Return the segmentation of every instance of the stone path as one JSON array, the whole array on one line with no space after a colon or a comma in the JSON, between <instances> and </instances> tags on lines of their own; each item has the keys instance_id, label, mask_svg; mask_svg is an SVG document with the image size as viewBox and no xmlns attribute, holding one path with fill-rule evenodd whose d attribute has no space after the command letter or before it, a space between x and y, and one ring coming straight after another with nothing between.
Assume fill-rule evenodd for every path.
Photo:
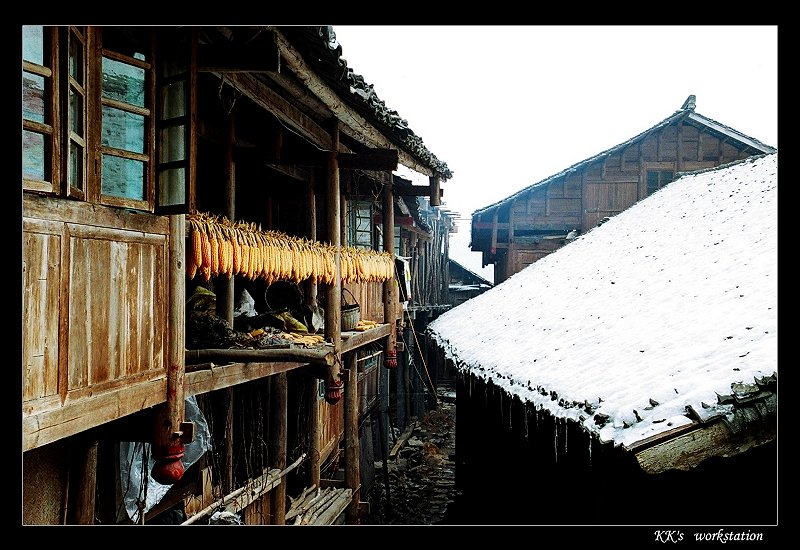
<instances>
[{"instance_id":1,"label":"stone path","mask_svg":"<svg viewBox=\"0 0 800 550\"><path fill-rule=\"evenodd\" d=\"M389 495L387 499L381 462L376 462L376 493L370 515L361 517L361 524L406 525L433 525L442 522L448 506L458 494L455 485L455 398L453 390L439 389L439 407L426 413L422 418L417 420L410 437L394 459L389 459Z\"/></svg>"}]
</instances>

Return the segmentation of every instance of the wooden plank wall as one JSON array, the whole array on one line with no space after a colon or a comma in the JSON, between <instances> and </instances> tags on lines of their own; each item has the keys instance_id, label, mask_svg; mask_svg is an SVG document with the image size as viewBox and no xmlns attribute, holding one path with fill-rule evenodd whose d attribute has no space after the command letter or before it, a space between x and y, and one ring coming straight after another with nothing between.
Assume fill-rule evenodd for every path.
<instances>
[{"instance_id":1,"label":"wooden plank wall","mask_svg":"<svg viewBox=\"0 0 800 550\"><path fill-rule=\"evenodd\" d=\"M383 299L383 282L366 282L361 284L351 283L344 284L343 287L350 291L353 296L352 298L347 292L343 292L342 306L346 304L352 304L354 297L360 308L360 315L361 319L384 322Z\"/></svg>"},{"instance_id":2,"label":"wooden plank wall","mask_svg":"<svg viewBox=\"0 0 800 550\"><path fill-rule=\"evenodd\" d=\"M165 373L164 361L167 315L167 288L168 218L137 214L72 201L25 195L23 214L23 414L27 449L76 433L163 401L166 395L158 391ZM35 416L49 412L46 421L38 422ZM112 390L124 390L113 396Z\"/></svg>"},{"instance_id":3,"label":"wooden plank wall","mask_svg":"<svg viewBox=\"0 0 800 550\"><path fill-rule=\"evenodd\" d=\"M320 432L320 442L321 458L320 462L324 463L327 458L336 447L344 432L344 398L332 405L328 403L321 397L319 401L320 409L320 417L322 421L322 426Z\"/></svg>"}]
</instances>

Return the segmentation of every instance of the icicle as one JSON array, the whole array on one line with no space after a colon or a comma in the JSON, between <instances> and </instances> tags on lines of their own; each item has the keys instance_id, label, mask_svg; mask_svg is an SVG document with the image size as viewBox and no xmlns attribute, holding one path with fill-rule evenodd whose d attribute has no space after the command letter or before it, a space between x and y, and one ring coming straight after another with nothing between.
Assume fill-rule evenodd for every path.
<instances>
[{"instance_id":1,"label":"icicle","mask_svg":"<svg viewBox=\"0 0 800 550\"><path fill-rule=\"evenodd\" d=\"M525 405L524 408L524 430L526 442L528 442L528 419L529 409L527 405Z\"/></svg>"},{"instance_id":2,"label":"icicle","mask_svg":"<svg viewBox=\"0 0 800 550\"><path fill-rule=\"evenodd\" d=\"M554 453L555 463L559 462L558 461L558 419L554 417Z\"/></svg>"},{"instance_id":3,"label":"icicle","mask_svg":"<svg viewBox=\"0 0 800 550\"><path fill-rule=\"evenodd\" d=\"M510 431L513 427L512 426L512 412L513 396L512 396L510 397L509 398L509 411L508 416L509 424L508 426Z\"/></svg>"},{"instance_id":4,"label":"icicle","mask_svg":"<svg viewBox=\"0 0 800 550\"><path fill-rule=\"evenodd\" d=\"M565 419L564 433L563 440L564 454L566 455L568 451L567 446L569 425L567 421Z\"/></svg>"},{"instance_id":5,"label":"icicle","mask_svg":"<svg viewBox=\"0 0 800 550\"><path fill-rule=\"evenodd\" d=\"M499 400L500 418L500 422L499 424L502 428L503 424L503 409L502 405L503 399L503 393L499 391L499 397L498 402Z\"/></svg>"},{"instance_id":6,"label":"icicle","mask_svg":"<svg viewBox=\"0 0 800 550\"><path fill-rule=\"evenodd\" d=\"M592 463L592 437L591 432L588 432L589 447L588 448L588 464L590 469L591 469Z\"/></svg>"}]
</instances>

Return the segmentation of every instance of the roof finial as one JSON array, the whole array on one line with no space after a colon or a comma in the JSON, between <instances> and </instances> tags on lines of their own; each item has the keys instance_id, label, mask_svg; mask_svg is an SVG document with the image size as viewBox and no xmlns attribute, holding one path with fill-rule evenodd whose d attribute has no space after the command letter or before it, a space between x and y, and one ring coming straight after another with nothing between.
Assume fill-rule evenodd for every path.
<instances>
[{"instance_id":1,"label":"roof finial","mask_svg":"<svg viewBox=\"0 0 800 550\"><path fill-rule=\"evenodd\" d=\"M694 95L689 95L688 97L681 108L683 110L694 110L696 105L696 96Z\"/></svg>"}]
</instances>

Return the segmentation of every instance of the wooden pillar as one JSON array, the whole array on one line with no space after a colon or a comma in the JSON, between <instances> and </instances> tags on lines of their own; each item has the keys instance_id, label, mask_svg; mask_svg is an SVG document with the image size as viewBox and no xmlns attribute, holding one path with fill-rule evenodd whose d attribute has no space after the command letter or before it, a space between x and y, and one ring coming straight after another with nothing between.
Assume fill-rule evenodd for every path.
<instances>
[{"instance_id":1,"label":"wooden pillar","mask_svg":"<svg viewBox=\"0 0 800 550\"><path fill-rule=\"evenodd\" d=\"M320 447L321 427L320 401L318 391L319 379L309 374L307 382L307 389L309 404L309 484L320 487L321 471L321 451ZM317 227L316 200L314 187L316 171L312 169L310 173L310 180L307 184L306 193L306 202L308 211L307 222L307 237L311 240L317 240ZM318 284L310 277L306 282L305 303L316 313L318 305Z\"/></svg>"},{"instance_id":2,"label":"wooden pillar","mask_svg":"<svg viewBox=\"0 0 800 550\"><path fill-rule=\"evenodd\" d=\"M98 442L93 439L87 439L79 437L74 437L70 450L71 460L69 490L72 494L69 497L69 503L67 523L75 525L94 525L95 512L96 476L98 461Z\"/></svg>"},{"instance_id":3,"label":"wooden pillar","mask_svg":"<svg viewBox=\"0 0 800 550\"><path fill-rule=\"evenodd\" d=\"M320 424L322 420L320 412L321 403L319 397L319 380L313 376L309 376L308 382L309 405L310 409L309 422L309 485L320 486L321 472L321 450L320 446L321 430Z\"/></svg>"},{"instance_id":4,"label":"wooden pillar","mask_svg":"<svg viewBox=\"0 0 800 550\"><path fill-rule=\"evenodd\" d=\"M338 121L333 119L332 132L332 151L328 152L327 163L327 231L329 240L335 251L335 270L334 283L326 288L325 331L326 338L333 344L337 357L337 364L335 374L337 379L341 358L339 354L341 347L341 263L340 204L340 197L339 174L337 154L339 143L339 134Z\"/></svg>"},{"instance_id":5,"label":"wooden pillar","mask_svg":"<svg viewBox=\"0 0 800 550\"><path fill-rule=\"evenodd\" d=\"M316 241L317 237L316 200L314 187L315 181L315 170L310 170L310 179L306 185L306 200L307 218L306 237L312 241ZM317 306L317 298L318 286L313 277L306 280L305 295L305 299L306 305L313 306Z\"/></svg>"},{"instance_id":6,"label":"wooden pillar","mask_svg":"<svg viewBox=\"0 0 800 550\"><path fill-rule=\"evenodd\" d=\"M270 417L271 424L270 435L270 459L271 467L283 470L287 463L287 449L288 381L286 371L273 376L274 380L271 385L270 398L270 403L272 410ZM285 525L286 507L286 482L285 478L272 490L270 507L273 515L273 524Z\"/></svg>"},{"instance_id":7,"label":"wooden pillar","mask_svg":"<svg viewBox=\"0 0 800 550\"><path fill-rule=\"evenodd\" d=\"M235 220L235 164L233 158L233 145L235 137L235 121L234 116L235 112L231 112L228 116L228 130L226 142L226 203L225 214L231 222ZM215 278L215 288L217 299L217 315L226 320L232 327L235 305L235 298L234 279L223 275Z\"/></svg>"},{"instance_id":8,"label":"wooden pillar","mask_svg":"<svg viewBox=\"0 0 800 550\"><path fill-rule=\"evenodd\" d=\"M429 176L429 182L431 191L430 198L430 204L433 206L440 206L441 201L440 180L439 176Z\"/></svg>"},{"instance_id":9,"label":"wooden pillar","mask_svg":"<svg viewBox=\"0 0 800 550\"><path fill-rule=\"evenodd\" d=\"M347 197L343 191L340 195L340 240L343 247L347 245Z\"/></svg>"},{"instance_id":10,"label":"wooden pillar","mask_svg":"<svg viewBox=\"0 0 800 550\"><path fill-rule=\"evenodd\" d=\"M394 202L391 176L384 184L382 200L383 248L385 252L389 252L394 259ZM384 322L394 325L396 318L395 310L397 299L396 277L393 277L383 283L384 315ZM393 352L396 342L396 336L394 330L390 336L390 344L391 350L386 350Z\"/></svg>"},{"instance_id":11,"label":"wooden pillar","mask_svg":"<svg viewBox=\"0 0 800 550\"><path fill-rule=\"evenodd\" d=\"M166 403L160 406L155 416L153 455L155 462L152 472L153 479L163 484L171 484L180 480L183 474L182 458L184 453L184 446L181 432L185 409L185 315L186 293L185 242L185 214L170 215L169 268L167 361L166 384Z\"/></svg>"},{"instance_id":12,"label":"wooden pillar","mask_svg":"<svg viewBox=\"0 0 800 550\"><path fill-rule=\"evenodd\" d=\"M498 239L497 235L498 231L498 215L499 207L496 207L493 213L492 218L491 241L491 254L495 256L497 249L497 245Z\"/></svg>"},{"instance_id":13,"label":"wooden pillar","mask_svg":"<svg viewBox=\"0 0 800 550\"><path fill-rule=\"evenodd\" d=\"M223 458L221 468L221 482L224 494L230 494L234 489L234 484L233 463L234 459L233 444L234 437L233 406L233 389L230 387L221 391L224 398L224 438L222 441L222 452Z\"/></svg>"},{"instance_id":14,"label":"wooden pillar","mask_svg":"<svg viewBox=\"0 0 800 550\"><path fill-rule=\"evenodd\" d=\"M345 486L352 489L352 499L346 510L346 520L348 524L360 524L359 515L360 491L360 443L358 430L359 424L359 400L358 393L356 352L350 352L345 355L346 376L344 422L345 452Z\"/></svg>"}]
</instances>

